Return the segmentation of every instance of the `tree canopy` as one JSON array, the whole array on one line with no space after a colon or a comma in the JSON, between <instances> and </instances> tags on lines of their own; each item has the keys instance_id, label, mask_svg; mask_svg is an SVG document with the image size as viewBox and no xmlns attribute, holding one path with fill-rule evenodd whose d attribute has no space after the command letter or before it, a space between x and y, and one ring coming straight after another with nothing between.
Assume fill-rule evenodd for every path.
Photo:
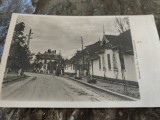
<instances>
[{"instance_id":1,"label":"tree canopy","mask_svg":"<svg viewBox=\"0 0 160 120\"><path fill-rule=\"evenodd\" d=\"M13 70L19 69L22 68L24 70L28 68L29 65L30 67L30 60L32 59L32 55L27 45L27 40L25 34L24 36L25 25L22 21L21 23L17 23L14 30L12 42L9 54L8 63L7 62L8 67L12 69Z\"/></svg>"}]
</instances>

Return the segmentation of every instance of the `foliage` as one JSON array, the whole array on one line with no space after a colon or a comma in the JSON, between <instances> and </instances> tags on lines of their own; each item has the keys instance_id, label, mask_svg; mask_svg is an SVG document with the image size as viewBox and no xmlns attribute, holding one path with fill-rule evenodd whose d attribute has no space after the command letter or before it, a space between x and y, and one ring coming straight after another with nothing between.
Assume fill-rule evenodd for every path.
<instances>
[{"instance_id":1,"label":"foliage","mask_svg":"<svg viewBox=\"0 0 160 120\"><path fill-rule=\"evenodd\" d=\"M13 33L13 38L11 46L9 55L8 64L7 64L9 68L12 68L10 69L15 70L21 68L24 70L28 68L29 65L30 67L30 60L32 59L32 55L29 49L28 49L26 37L24 35L25 24L22 21L21 23L17 23L15 27L14 34Z\"/></svg>"}]
</instances>

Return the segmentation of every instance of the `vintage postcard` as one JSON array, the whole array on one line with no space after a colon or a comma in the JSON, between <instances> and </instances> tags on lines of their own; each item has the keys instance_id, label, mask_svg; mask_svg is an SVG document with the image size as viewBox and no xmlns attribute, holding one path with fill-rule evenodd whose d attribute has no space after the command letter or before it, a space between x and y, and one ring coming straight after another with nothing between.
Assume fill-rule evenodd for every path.
<instances>
[{"instance_id":1,"label":"vintage postcard","mask_svg":"<svg viewBox=\"0 0 160 120\"><path fill-rule=\"evenodd\" d=\"M160 91L160 66L159 62L160 58L160 43L153 16L152 15L142 16L51 16L35 15L13 14L8 33L1 65L0 81L0 107L83 107L156 107L160 106L160 98L158 95L158 91Z\"/></svg>"}]
</instances>

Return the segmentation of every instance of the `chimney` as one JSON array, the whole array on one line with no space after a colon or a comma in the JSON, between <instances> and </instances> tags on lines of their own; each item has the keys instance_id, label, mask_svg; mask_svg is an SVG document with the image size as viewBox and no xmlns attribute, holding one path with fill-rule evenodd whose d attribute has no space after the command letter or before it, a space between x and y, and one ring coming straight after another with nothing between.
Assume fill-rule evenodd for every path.
<instances>
[{"instance_id":1,"label":"chimney","mask_svg":"<svg viewBox=\"0 0 160 120\"><path fill-rule=\"evenodd\" d=\"M48 53L51 53L51 49L48 49Z\"/></svg>"}]
</instances>

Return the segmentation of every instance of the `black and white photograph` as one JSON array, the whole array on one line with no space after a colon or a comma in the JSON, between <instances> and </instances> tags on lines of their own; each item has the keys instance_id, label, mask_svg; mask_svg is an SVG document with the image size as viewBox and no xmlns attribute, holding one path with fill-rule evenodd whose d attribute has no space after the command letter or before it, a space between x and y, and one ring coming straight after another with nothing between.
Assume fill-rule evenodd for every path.
<instances>
[{"instance_id":1,"label":"black and white photograph","mask_svg":"<svg viewBox=\"0 0 160 120\"><path fill-rule=\"evenodd\" d=\"M131 32L129 18L125 17L98 18L86 17L52 17L30 16L19 15L16 21L6 66L4 74L1 92L1 99L9 101L52 101L85 101L89 102L108 101L136 101L140 99L139 84L137 79L137 75L135 62L134 49Z\"/></svg>"}]
</instances>

